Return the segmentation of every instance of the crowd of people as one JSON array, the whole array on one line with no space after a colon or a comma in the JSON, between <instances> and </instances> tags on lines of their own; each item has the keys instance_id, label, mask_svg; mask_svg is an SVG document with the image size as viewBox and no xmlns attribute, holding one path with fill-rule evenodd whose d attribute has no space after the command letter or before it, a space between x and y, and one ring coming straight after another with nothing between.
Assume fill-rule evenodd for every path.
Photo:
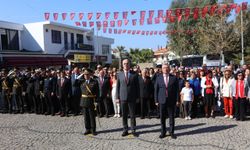
<instances>
[{"instance_id":1,"label":"crowd of people","mask_svg":"<svg viewBox=\"0 0 250 150\"><path fill-rule=\"evenodd\" d=\"M91 118L96 115L99 117L123 117L124 136L128 135L127 128L127 119L129 115L131 119L132 130L135 128L135 115L140 116L141 119L155 117L161 117L162 124L167 116L161 116L165 113L174 117L178 116L187 120L190 120L197 117L215 117L217 111L223 111L224 117L244 121L246 117L250 95L250 83L249 68L245 65L236 69L232 66L226 66L223 70L219 67L209 68L204 65L202 68L172 67L168 65L164 67L146 68L140 69L140 66L129 67L125 70L121 71L116 68L105 67L98 65L94 71L86 68L81 69L76 67L71 70L59 70L42 68L30 69L24 69L14 68L9 70L2 68L0 75L0 111L3 113L32 113L48 115L60 115L61 117L74 115L75 116L83 113L85 118L85 122L93 121ZM165 103L165 97L174 97L173 105L177 107L173 109L163 110ZM82 99L93 98L94 109L89 110L83 108L91 106ZM87 130L86 134L91 132L89 128L93 128L95 134L95 122L85 124ZM131 105L129 100L133 100L135 105ZM85 115L90 114L90 119ZM123 65L126 68L126 60ZM171 92L163 92L164 89ZM134 86L127 86L125 86L130 84ZM173 95L176 91L177 95ZM161 102L161 97L164 97ZM134 91L130 93L127 91Z\"/></svg>"}]
</instances>

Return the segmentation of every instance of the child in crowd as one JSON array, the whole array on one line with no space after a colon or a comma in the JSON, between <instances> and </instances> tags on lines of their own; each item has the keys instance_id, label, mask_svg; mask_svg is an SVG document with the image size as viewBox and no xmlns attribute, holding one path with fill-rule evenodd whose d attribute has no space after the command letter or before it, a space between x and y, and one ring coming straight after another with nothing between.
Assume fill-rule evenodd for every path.
<instances>
[{"instance_id":1,"label":"child in crowd","mask_svg":"<svg viewBox=\"0 0 250 150\"><path fill-rule=\"evenodd\" d=\"M184 109L185 117L186 120L191 120L191 112L192 104L194 97L193 90L190 86L190 84L188 80L186 80L185 83L185 87L183 87L180 94L181 94L181 100L184 105Z\"/></svg>"}]
</instances>

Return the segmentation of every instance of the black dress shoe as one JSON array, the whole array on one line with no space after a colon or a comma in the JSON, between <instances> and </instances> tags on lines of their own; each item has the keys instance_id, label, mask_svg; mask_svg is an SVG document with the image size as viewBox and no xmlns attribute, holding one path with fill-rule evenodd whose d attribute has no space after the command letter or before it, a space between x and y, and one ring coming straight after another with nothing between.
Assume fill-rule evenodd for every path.
<instances>
[{"instance_id":1,"label":"black dress shoe","mask_svg":"<svg viewBox=\"0 0 250 150\"><path fill-rule=\"evenodd\" d=\"M84 135L87 135L91 133L90 131L86 131L85 130Z\"/></svg>"},{"instance_id":2,"label":"black dress shoe","mask_svg":"<svg viewBox=\"0 0 250 150\"><path fill-rule=\"evenodd\" d=\"M90 133L94 136L98 135L97 134L97 132L96 133L95 131Z\"/></svg>"},{"instance_id":3,"label":"black dress shoe","mask_svg":"<svg viewBox=\"0 0 250 150\"><path fill-rule=\"evenodd\" d=\"M176 135L174 134L170 134L172 140L173 139L177 139Z\"/></svg>"},{"instance_id":4,"label":"black dress shoe","mask_svg":"<svg viewBox=\"0 0 250 150\"><path fill-rule=\"evenodd\" d=\"M165 138L166 135L162 134L158 137L161 139Z\"/></svg>"},{"instance_id":5,"label":"black dress shoe","mask_svg":"<svg viewBox=\"0 0 250 150\"><path fill-rule=\"evenodd\" d=\"M122 137L129 135L128 134L127 130L126 132L125 130L122 134Z\"/></svg>"},{"instance_id":6,"label":"black dress shoe","mask_svg":"<svg viewBox=\"0 0 250 150\"><path fill-rule=\"evenodd\" d=\"M131 133L134 137L138 137L139 136L135 131L131 131L133 132Z\"/></svg>"}]
</instances>

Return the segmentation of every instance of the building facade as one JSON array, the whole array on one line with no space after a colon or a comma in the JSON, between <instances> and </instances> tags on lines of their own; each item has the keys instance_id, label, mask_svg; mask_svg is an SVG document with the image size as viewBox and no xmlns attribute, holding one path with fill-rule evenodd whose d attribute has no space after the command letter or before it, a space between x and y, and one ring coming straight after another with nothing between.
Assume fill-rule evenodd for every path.
<instances>
[{"instance_id":1,"label":"building facade","mask_svg":"<svg viewBox=\"0 0 250 150\"><path fill-rule=\"evenodd\" d=\"M111 63L111 55L110 48L114 41L114 40L109 38L103 37L96 37L93 30L89 30L77 27L67 25L59 23L47 21L45 22L40 22L25 24L24 25L7 22L0 22L0 32L1 36L0 51L2 61L1 61L3 65L8 66L8 60L11 57L24 55L25 57L30 56L32 58L26 58L28 61L37 55L40 57L47 57L52 59L51 61L58 59L60 65L76 65L88 67L92 64L100 63L105 64ZM11 40L8 41L16 41L9 44L6 44L6 40L5 36L10 36L6 38ZM13 45L6 48L5 44L6 45ZM52 65L57 65L56 63L52 63ZM11 31L8 35L7 33ZM13 49L12 51L9 49ZM7 59L5 58L10 57ZM52 58L55 57L56 59Z\"/></svg>"}]
</instances>

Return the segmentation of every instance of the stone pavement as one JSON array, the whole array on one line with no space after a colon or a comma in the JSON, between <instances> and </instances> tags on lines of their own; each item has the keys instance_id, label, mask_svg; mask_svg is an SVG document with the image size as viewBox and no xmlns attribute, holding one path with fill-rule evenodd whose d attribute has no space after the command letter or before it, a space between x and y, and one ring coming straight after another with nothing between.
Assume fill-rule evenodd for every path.
<instances>
[{"instance_id":1,"label":"stone pavement","mask_svg":"<svg viewBox=\"0 0 250 150\"><path fill-rule=\"evenodd\" d=\"M210 119L203 118L195 119L187 121L179 118L176 119L176 131L177 139L174 140L167 137L163 139L159 139L160 129L159 119L143 119L137 118L137 121L139 137L121 137L122 130L121 125L121 118L101 118L102 129L97 125L98 135L94 137L92 136L84 136L83 133L84 132L83 117L81 116L62 118L58 116L47 116L31 114L0 114L0 149L6 149L10 150L15 149L69 149L75 150L78 149L86 149L95 150L99 149L108 150L145 150L152 149L156 150L171 149L201 149L205 150L209 149L213 150L218 149L250 149L250 120L243 122L236 122L235 120L225 119L223 117L209 118Z\"/></svg>"}]
</instances>

